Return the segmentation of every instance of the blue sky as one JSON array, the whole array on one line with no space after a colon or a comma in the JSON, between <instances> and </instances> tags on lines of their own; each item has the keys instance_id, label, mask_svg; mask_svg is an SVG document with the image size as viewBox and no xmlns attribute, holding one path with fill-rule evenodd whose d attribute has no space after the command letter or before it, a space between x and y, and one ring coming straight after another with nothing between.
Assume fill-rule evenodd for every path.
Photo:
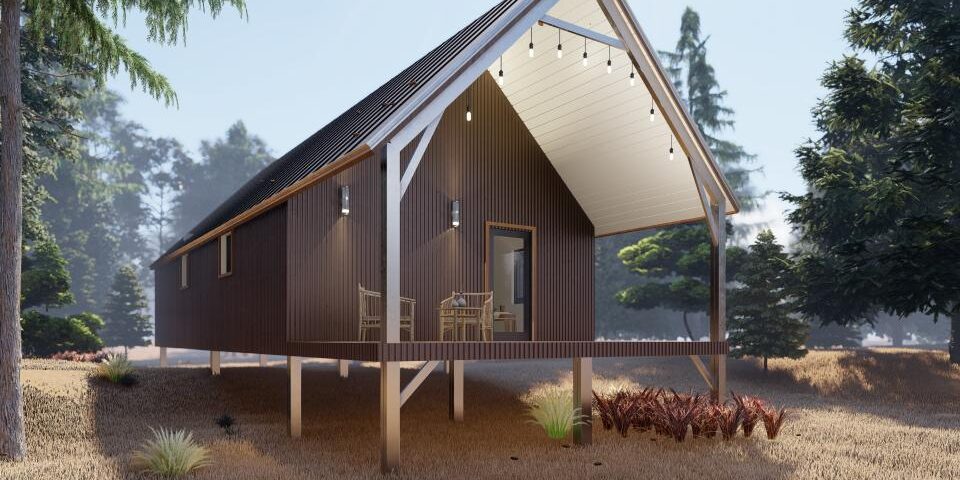
<instances>
[{"instance_id":1,"label":"blue sky","mask_svg":"<svg viewBox=\"0 0 960 480\"><path fill-rule=\"evenodd\" d=\"M200 140L221 136L229 125L240 119L267 143L278 157L490 7L494 1L407 0L400 2L365 0L339 1L302 0L279 2L248 0L249 18L243 19L230 10L215 20L200 14L191 16L186 45L167 47L146 42L146 31L139 17L131 16L121 34L171 80L179 95L180 108L167 108L142 93L130 91L127 77L120 75L108 84L128 98L123 113L146 127L153 135L175 137L195 152ZM671 49L677 37L681 12L687 5L700 12L703 32L710 36L708 55L722 87L728 91L728 105L736 110L737 128L727 135L755 154L764 172L755 176L755 183L763 190L801 192L805 189L797 172L793 149L815 133L809 112L823 92L818 80L828 63L847 51L842 37L844 13L854 4L851 0L765 1L668 0L648 1L630 0L631 6L656 49ZM784 206L774 195L767 200L765 208L749 220L766 222L783 241L788 229L782 222Z\"/></svg>"}]
</instances>

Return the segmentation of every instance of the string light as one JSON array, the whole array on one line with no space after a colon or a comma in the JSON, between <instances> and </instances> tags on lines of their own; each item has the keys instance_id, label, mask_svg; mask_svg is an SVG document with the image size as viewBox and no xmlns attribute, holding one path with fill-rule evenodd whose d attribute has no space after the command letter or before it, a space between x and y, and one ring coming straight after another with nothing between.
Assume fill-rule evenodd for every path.
<instances>
[{"instance_id":1,"label":"string light","mask_svg":"<svg viewBox=\"0 0 960 480\"><path fill-rule=\"evenodd\" d=\"M673 143L673 137L671 134L670 140L669 159L672 162L675 158Z\"/></svg>"},{"instance_id":2,"label":"string light","mask_svg":"<svg viewBox=\"0 0 960 480\"><path fill-rule=\"evenodd\" d=\"M504 73L502 63L502 55L500 58L500 67L498 75L498 83L501 88L504 84Z\"/></svg>"},{"instance_id":3,"label":"string light","mask_svg":"<svg viewBox=\"0 0 960 480\"><path fill-rule=\"evenodd\" d=\"M611 52L611 48L608 44L608 52L607 69L607 73L610 74L612 73L612 65Z\"/></svg>"},{"instance_id":4,"label":"string light","mask_svg":"<svg viewBox=\"0 0 960 480\"><path fill-rule=\"evenodd\" d=\"M631 87L635 86L635 78L634 67L631 61L631 71L629 77L629 84Z\"/></svg>"},{"instance_id":5,"label":"string light","mask_svg":"<svg viewBox=\"0 0 960 480\"><path fill-rule=\"evenodd\" d=\"M529 45L528 54L529 58L533 58L534 56L534 50L533 33L533 29L531 26L530 33L530 41Z\"/></svg>"},{"instance_id":6,"label":"string light","mask_svg":"<svg viewBox=\"0 0 960 480\"><path fill-rule=\"evenodd\" d=\"M650 117L650 121L653 122L655 121L655 110L654 105L652 99L651 100Z\"/></svg>"},{"instance_id":7,"label":"string light","mask_svg":"<svg viewBox=\"0 0 960 480\"><path fill-rule=\"evenodd\" d=\"M558 27L558 38L557 53L557 57L558 59L562 59L563 53L562 48L561 35L561 31Z\"/></svg>"},{"instance_id":8,"label":"string light","mask_svg":"<svg viewBox=\"0 0 960 480\"><path fill-rule=\"evenodd\" d=\"M472 120L471 103L471 91L468 87L467 94L467 104L466 109L465 118L467 122L471 122Z\"/></svg>"},{"instance_id":9,"label":"string light","mask_svg":"<svg viewBox=\"0 0 960 480\"><path fill-rule=\"evenodd\" d=\"M584 38L584 49L582 63L583 66L586 67L588 66L588 61L587 44L587 40L585 36Z\"/></svg>"}]
</instances>

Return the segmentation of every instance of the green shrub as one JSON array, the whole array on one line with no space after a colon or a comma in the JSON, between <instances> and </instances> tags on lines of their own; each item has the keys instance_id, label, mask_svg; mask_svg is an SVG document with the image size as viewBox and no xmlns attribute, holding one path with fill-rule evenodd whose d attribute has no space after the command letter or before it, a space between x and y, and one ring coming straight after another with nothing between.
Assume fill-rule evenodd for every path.
<instances>
[{"instance_id":1,"label":"green shrub","mask_svg":"<svg viewBox=\"0 0 960 480\"><path fill-rule=\"evenodd\" d=\"M163 429L155 430L151 428L155 438L146 442L133 456L133 465L140 470L164 477L180 477L193 471L210 465L210 454L206 448L197 444L193 439L192 433L187 433L183 430L175 431Z\"/></svg>"},{"instance_id":2,"label":"green shrub","mask_svg":"<svg viewBox=\"0 0 960 480\"><path fill-rule=\"evenodd\" d=\"M132 364L125 355L115 354L108 357L109 358L99 364L96 371L96 375L111 382L120 384L126 386L131 386L136 384L136 380L133 375L134 369Z\"/></svg>"},{"instance_id":3,"label":"green shrub","mask_svg":"<svg viewBox=\"0 0 960 480\"><path fill-rule=\"evenodd\" d=\"M46 358L56 353L66 351L89 352L95 352L103 348L103 344L96 331L103 326L102 320L94 314L84 313L69 316L65 318L46 315L36 311L24 311L21 318L23 352L25 356Z\"/></svg>"},{"instance_id":4,"label":"green shrub","mask_svg":"<svg viewBox=\"0 0 960 480\"><path fill-rule=\"evenodd\" d=\"M571 392L558 388L548 388L531 395L524 399L528 406L528 414L531 418L531 422L541 426L551 439L560 440L566 437L574 425L581 425L585 423L579 408L573 408L573 398Z\"/></svg>"}]
</instances>

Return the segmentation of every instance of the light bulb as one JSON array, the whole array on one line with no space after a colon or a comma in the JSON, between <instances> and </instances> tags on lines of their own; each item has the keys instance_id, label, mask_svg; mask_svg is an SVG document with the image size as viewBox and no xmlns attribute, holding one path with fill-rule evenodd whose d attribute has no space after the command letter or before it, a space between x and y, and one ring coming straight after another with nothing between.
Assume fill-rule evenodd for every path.
<instances>
[{"instance_id":1,"label":"light bulb","mask_svg":"<svg viewBox=\"0 0 960 480\"><path fill-rule=\"evenodd\" d=\"M672 161L675 159L674 150L672 146L669 151L669 160Z\"/></svg>"},{"instance_id":2,"label":"light bulb","mask_svg":"<svg viewBox=\"0 0 960 480\"><path fill-rule=\"evenodd\" d=\"M532 58L534 57L534 45L532 42L529 44L528 55L531 59Z\"/></svg>"},{"instance_id":3,"label":"light bulb","mask_svg":"<svg viewBox=\"0 0 960 480\"><path fill-rule=\"evenodd\" d=\"M606 69L608 74L611 74L612 72L612 64L611 60L608 60Z\"/></svg>"},{"instance_id":4,"label":"light bulb","mask_svg":"<svg viewBox=\"0 0 960 480\"><path fill-rule=\"evenodd\" d=\"M650 121L653 122L655 121L655 110L652 108L651 107L650 114Z\"/></svg>"},{"instance_id":5,"label":"light bulb","mask_svg":"<svg viewBox=\"0 0 960 480\"><path fill-rule=\"evenodd\" d=\"M629 83L631 87L635 86L635 76L633 72L631 72L629 79Z\"/></svg>"},{"instance_id":6,"label":"light bulb","mask_svg":"<svg viewBox=\"0 0 960 480\"><path fill-rule=\"evenodd\" d=\"M504 84L504 75L503 70L500 70L498 76L498 83L501 88Z\"/></svg>"},{"instance_id":7,"label":"light bulb","mask_svg":"<svg viewBox=\"0 0 960 480\"><path fill-rule=\"evenodd\" d=\"M558 59L562 59L563 53L561 44L558 44L557 49L557 57Z\"/></svg>"},{"instance_id":8,"label":"light bulb","mask_svg":"<svg viewBox=\"0 0 960 480\"><path fill-rule=\"evenodd\" d=\"M472 120L472 114L468 106L465 117L467 122L473 121Z\"/></svg>"},{"instance_id":9,"label":"light bulb","mask_svg":"<svg viewBox=\"0 0 960 480\"><path fill-rule=\"evenodd\" d=\"M584 52L583 54L582 65L585 67L589 66L588 65L588 56L587 52Z\"/></svg>"}]
</instances>

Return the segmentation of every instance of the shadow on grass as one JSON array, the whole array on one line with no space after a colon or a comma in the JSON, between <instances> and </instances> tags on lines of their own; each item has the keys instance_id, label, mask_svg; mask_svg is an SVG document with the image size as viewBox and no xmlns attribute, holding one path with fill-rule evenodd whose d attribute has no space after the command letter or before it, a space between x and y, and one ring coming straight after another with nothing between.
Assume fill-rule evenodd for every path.
<instances>
[{"instance_id":1,"label":"shadow on grass","mask_svg":"<svg viewBox=\"0 0 960 480\"><path fill-rule=\"evenodd\" d=\"M128 455L150 437L149 426L189 430L213 452L215 465L197 474L197 478L378 478L379 463L379 369L353 366L348 379L340 379L333 368L303 368L303 438L291 439L287 433L287 377L285 368L225 367L219 377L212 377L205 368L139 369L140 384L130 389L92 379L90 384L97 441L105 454L116 459L126 469ZM626 440L595 426L595 445L588 448L564 448L563 444L549 440L538 427L528 422L516 383L492 381L499 375L508 378L526 369L523 363L498 365L467 365L464 423L453 423L447 419L447 377L438 368L401 409L401 478L474 478L492 475L516 478L621 477L641 474L684 477L694 473L701 476L717 471L749 478L784 477L791 467L768 459L757 450L757 439L732 442L697 441L676 445L667 439L651 440L638 434ZM236 417L240 434L228 437L213 421L223 412ZM542 370L551 373L540 380L557 381L555 364ZM402 383L406 384L416 371L404 369ZM708 463L695 464L706 455ZM542 367L530 365L535 373Z\"/></svg>"}]
</instances>

